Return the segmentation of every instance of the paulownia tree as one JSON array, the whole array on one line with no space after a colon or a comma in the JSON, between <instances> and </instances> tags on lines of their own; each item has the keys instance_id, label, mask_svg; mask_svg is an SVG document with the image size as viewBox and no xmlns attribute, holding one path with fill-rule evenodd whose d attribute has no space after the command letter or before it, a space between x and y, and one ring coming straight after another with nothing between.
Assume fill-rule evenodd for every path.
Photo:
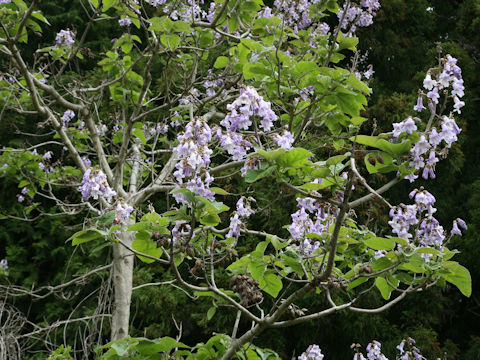
<instances>
[{"instance_id":1,"label":"paulownia tree","mask_svg":"<svg viewBox=\"0 0 480 360\"><path fill-rule=\"evenodd\" d=\"M50 24L39 9L40 1L0 0L0 29L2 117L23 116L27 125L36 121L36 133L23 132L25 147L3 149L1 175L19 182L17 200L25 206L25 219L43 215L43 205L54 203L59 213L85 214L84 229L71 237L72 244L88 250L99 244L112 247L113 310L110 316L111 341L104 358L165 355L190 358L268 358L276 355L251 345L257 335L269 329L292 326L340 312L377 313L388 309L409 294L451 282L467 297L472 292L468 270L451 259L456 252L447 248L450 239L465 223L457 218L448 233L434 217L435 197L422 187L410 193L410 204L391 205L382 195L402 179L435 178L435 163L445 156L460 131L450 110L460 113L464 88L456 58L441 55L427 74L411 117L395 124L392 132L363 134L362 126L367 120L362 114L372 89L367 84L374 70L364 65L357 50L356 28L370 25L380 6L378 0L349 1L325 0L277 1L269 8L260 0L173 1L157 0L91 0L71 3L82 8L87 21L83 29L59 29L54 44L44 40L40 49L29 48L29 39ZM134 259L147 263L160 262L173 276L164 286L176 286L202 299L209 297L214 304L206 316L213 317L217 305L229 306L238 313L231 336L217 334L207 342L191 348L170 337L153 340L128 338ZM378 198L390 209L392 235L377 236L354 212ZM254 228L248 218L289 202L298 207L287 224L273 234ZM322 310L301 309L294 304L311 292L325 298L329 306ZM219 265L229 261L230 289L218 285L215 275ZM362 299L379 290L386 303L378 308L363 308ZM237 246L245 236L257 238L257 246L248 253L238 253ZM109 22L113 40L99 38L96 28ZM261 199L262 190L274 187L279 197L268 203ZM375 190L371 184L377 173L384 174L385 184ZM106 47L95 53L85 44L95 39ZM251 320L252 327L240 335L240 318ZM6 298L28 290L10 286ZM36 328L31 334L38 336L44 328ZM49 290L76 284L72 281Z\"/></svg>"}]
</instances>

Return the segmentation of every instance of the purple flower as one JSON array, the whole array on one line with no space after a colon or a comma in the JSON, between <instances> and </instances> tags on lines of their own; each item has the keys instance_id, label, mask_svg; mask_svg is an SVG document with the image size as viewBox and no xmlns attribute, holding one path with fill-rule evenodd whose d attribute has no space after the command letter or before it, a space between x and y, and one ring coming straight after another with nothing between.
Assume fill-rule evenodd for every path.
<instances>
[{"instance_id":1,"label":"purple flower","mask_svg":"<svg viewBox=\"0 0 480 360\"><path fill-rule=\"evenodd\" d=\"M26 195L28 193L28 189L25 187L23 187L21 191L21 194Z\"/></svg>"},{"instance_id":2,"label":"purple flower","mask_svg":"<svg viewBox=\"0 0 480 360\"><path fill-rule=\"evenodd\" d=\"M66 110L62 116L61 118L62 122L62 126L65 127L68 122L74 118L75 114L72 110Z\"/></svg>"},{"instance_id":3,"label":"purple flower","mask_svg":"<svg viewBox=\"0 0 480 360\"><path fill-rule=\"evenodd\" d=\"M285 131L284 130L283 135L276 135L274 138L274 140L277 144L279 146L283 149L288 150L290 149L294 141L294 139L292 135L289 131Z\"/></svg>"},{"instance_id":4,"label":"purple flower","mask_svg":"<svg viewBox=\"0 0 480 360\"><path fill-rule=\"evenodd\" d=\"M117 204L116 211L115 222L119 224L122 220L126 220L129 216L133 210L133 207L126 203L122 200Z\"/></svg>"},{"instance_id":5,"label":"purple flower","mask_svg":"<svg viewBox=\"0 0 480 360\"><path fill-rule=\"evenodd\" d=\"M50 160L52 157L52 153L51 151L47 151L43 156L43 159L48 160Z\"/></svg>"},{"instance_id":6,"label":"purple flower","mask_svg":"<svg viewBox=\"0 0 480 360\"><path fill-rule=\"evenodd\" d=\"M83 163L85 166L86 167L91 167L91 162L88 158L88 157L85 156L81 158Z\"/></svg>"},{"instance_id":7,"label":"purple flower","mask_svg":"<svg viewBox=\"0 0 480 360\"><path fill-rule=\"evenodd\" d=\"M324 357L319 346L314 344L315 345L310 345L304 353L298 357L298 360L323 360Z\"/></svg>"},{"instance_id":8,"label":"purple flower","mask_svg":"<svg viewBox=\"0 0 480 360\"><path fill-rule=\"evenodd\" d=\"M462 234L460 229L459 226L465 230L467 229L467 226L464 220L458 218L453 221L453 224L451 232L452 235L459 235L461 236Z\"/></svg>"},{"instance_id":9,"label":"purple flower","mask_svg":"<svg viewBox=\"0 0 480 360\"><path fill-rule=\"evenodd\" d=\"M431 99L433 103L438 104L438 100L440 96L438 92L438 88L436 87L434 87L433 90L432 90L427 93L427 97Z\"/></svg>"},{"instance_id":10,"label":"purple flower","mask_svg":"<svg viewBox=\"0 0 480 360\"><path fill-rule=\"evenodd\" d=\"M81 193L84 200L87 200L90 196L94 199L103 198L109 203L110 203L113 197L116 196L116 192L111 189L107 181L106 175L101 170L97 169L88 168L83 177L81 186L78 189Z\"/></svg>"},{"instance_id":11,"label":"purple flower","mask_svg":"<svg viewBox=\"0 0 480 360\"><path fill-rule=\"evenodd\" d=\"M1 270L5 271L8 270L8 261L6 259L2 259L1 261L0 259L0 270Z\"/></svg>"},{"instance_id":12,"label":"purple flower","mask_svg":"<svg viewBox=\"0 0 480 360\"><path fill-rule=\"evenodd\" d=\"M423 96L420 92L417 99L417 103L414 107L414 110L420 112L425 108L423 104Z\"/></svg>"},{"instance_id":13,"label":"purple flower","mask_svg":"<svg viewBox=\"0 0 480 360\"><path fill-rule=\"evenodd\" d=\"M24 196L20 195L17 195L17 198L19 199L17 199L19 203L21 203L25 200Z\"/></svg>"},{"instance_id":14,"label":"purple flower","mask_svg":"<svg viewBox=\"0 0 480 360\"><path fill-rule=\"evenodd\" d=\"M11 3L11 0L0 0L0 5Z\"/></svg>"},{"instance_id":15,"label":"purple flower","mask_svg":"<svg viewBox=\"0 0 480 360\"><path fill-rule=\"evenodd\" d=\"M465 106L465 102L461 101L460 100L457 96L454 96L454 112L457 112L459 114L461 113L460 109Z\"/></svg>"},{"instance_id":16,"label":"purple flower","mask_svg":"<svg viewBox=\"0 0 480 360\"><path fill-rule=\"evenodd\" d=\"M75 34L71 31L68 29L66 30L61 30L56 36L56 45L59 46L63 44L67 45L67 46L75 44L74 43Z\"/></svg>"},{"instance_id":17,"label":"purple flower","mask_svg":"<svg viewBox=\"0 0 480 360\"><path fill-rule=\"evenodd\" d=\"M424 88L428 90L432 90L437 84L438 83L434 80L432 80L430 73L427 73L427 74L423 82L423 84Z\"/></svg>"},{"instance_id":18,"label":"purple flower","mask_svg":"<svg viewBox=\"0 0 480 360\"><path fill-rule=\"evenodd\" d=\"M127 26L131 25L132 21L131 20L128 16L125 16L125 17L118 20L119 25L122 26Z\"/></svg>"}]
</instances>

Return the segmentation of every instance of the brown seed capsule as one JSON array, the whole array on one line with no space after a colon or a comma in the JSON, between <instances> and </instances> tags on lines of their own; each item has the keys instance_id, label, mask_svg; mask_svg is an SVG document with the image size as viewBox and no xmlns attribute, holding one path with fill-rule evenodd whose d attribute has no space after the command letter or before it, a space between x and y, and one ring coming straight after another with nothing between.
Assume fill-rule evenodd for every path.
<instances>
[{"instance_id":1,"label":"brown seed capsule","mask_svg":"<svg viewBox=\"0 0 480 360\"><path fill-rule=\"evenodd\" d=\"M369 157L368 159L369 163L373 166L375 166L376 162L375 158L373 157Z\"/></svg>"},{"instance_id":2,"label":"brown seed capsule","mask_svg":"<svg viewBox=\"0 0 480 360\"><path fill-rule=\"evenodd\" d=\"M384 159L382 155L377 155L376 158L379 163L384 164Z\"/></svg>"}]
</instances>

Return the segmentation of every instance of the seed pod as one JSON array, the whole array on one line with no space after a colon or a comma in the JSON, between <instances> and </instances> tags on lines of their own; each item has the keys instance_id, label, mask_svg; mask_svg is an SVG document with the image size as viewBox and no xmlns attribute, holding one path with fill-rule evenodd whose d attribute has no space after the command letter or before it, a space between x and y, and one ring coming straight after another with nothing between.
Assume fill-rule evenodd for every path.
<instances>
[{"instance_id":1,"label":"seed pod","mask_svg":"<svg viewBox=\"0 0 480 360\"><path fill-rule=\"evenodd\" d=\"M376 164L376 162L375 158L370 156L368 159L369 163L373 166L377 165Z\"/></svg>"},{"instance_id":2,"label":"seed pod","mask_svg":"<svg viewBox=\"0 0 480 360\"><path fill-rule=\"evenodd\" d=\"M382 155L378 154L376 157L377 161L382 164L384 164L384 159Z\"/></svg>"}]
</instances>

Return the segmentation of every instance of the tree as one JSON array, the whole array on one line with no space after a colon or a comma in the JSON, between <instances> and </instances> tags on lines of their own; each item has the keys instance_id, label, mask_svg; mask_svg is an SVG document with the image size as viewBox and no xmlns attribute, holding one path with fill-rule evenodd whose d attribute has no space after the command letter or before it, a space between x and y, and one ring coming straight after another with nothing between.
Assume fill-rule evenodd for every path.
<instances>
[{"instance_id":1,"label":"tree","mask_svg":"<svg viewBox=\"0 0 480 360\"><path fill-rule=\"evenodd\" d=\"M71 237L72 245L92 249L94 245L112 247L113 300L109 356L174 352L178 356L231 357L262 351L250 344L264 330L292 326L346 310L358 313L376 313L388 309L410 293L451 282L467 297L471 291L469 271L451 259L456 253L446 246L465 223L457 218L449 235L433 216L435 198L422 187L409 195L414 204L393 206L381 195L405 178L413 182L420 174L426 179L435 177L435 164L446 154L460 131L449 109L461 113L464 82L456 58L439 54L438 65L428 71L414 109L419 115L394 124L393 132L362 134L363 114L371 90L366 81L374 74L371 66L361 73L355 28L370 25L380 5L377 1L330 1L275 2L273 10L260 0L244 1L188 2L91 0L83 8L88 22L83 30L59 29L54 45L43 44L28 61L28 42L31 35L43 31L38 22L49 23L37 7L40 1L4 0L0 6L0 49L5 56L2 86L5 110L21 115L25 125L37 120L37 134L23 132L27 146L3 149L1 175L19 182L18 202L26 203L25 216L44 215L42 202L55 202L59 214L85 214L84 228ZM232 307L237 313L231 337L219 334L189 350L178 340L166 337L154 341L128 338L134 256L144 263L161 263L172 277L162 285L176 286L214 303L206 317L212 317L219 306ZM377 198L389 206L393 236L378 236L355 216L354 210ZM297 208L285 228L269 234L254 217L295 195ZM102 45L106 47L96 54L85 45L105 21L116 37ZM325 299L325 309L301 309L295 304L312 291ZM363 307L369 293L378 290L387 303L377 308ZM230 285L218 282L219 265L229 263ZM380 173L389 177L384 185L374 190L368 180ZM67 320L20 335L27 338L72 320ZM255 247L239 253L244 238L256 239ZM273 189L279 193L278 199L263 200L262 195ZM250 330L240 327L241 317L253 322ZM86 321L111 314L102 313L73 320ZM109 268L108 264L85 274L84 278ZM17 287L8 287L9 293L26 291ZM428 110L422 103L428 98Z\"/></svg>"}]
</instances>

